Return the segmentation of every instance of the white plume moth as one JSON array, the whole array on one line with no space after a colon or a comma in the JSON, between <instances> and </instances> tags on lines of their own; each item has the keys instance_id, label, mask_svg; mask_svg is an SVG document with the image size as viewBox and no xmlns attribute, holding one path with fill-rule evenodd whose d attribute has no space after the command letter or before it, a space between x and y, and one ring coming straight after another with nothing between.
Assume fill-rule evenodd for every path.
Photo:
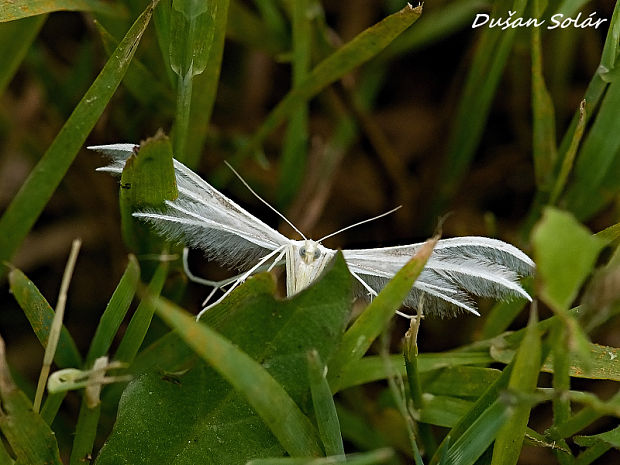
<instances>
[{"instance_id":1,"label":"white plume moth","mask_svg":"<svg viewBox=\"0 0 620 465\"><path fill-rule=\"evenodd\" d=\"M207 301L212 297L217 289L230 285L218 301L202 310L198 317L208 308L223 299L238 285L255 272L266 269L270 270L277 265L285 264L287 296L291 296L304 289L317 278L337 251L322 246L321 241L335 233L316 241L307 238L280 214L305 239L301 240L289 239L246 211L221 193L180 162L173 160L179 195L174 201L167 201L161 210L144 210L133 213L134 216L150 223L155 230L169 239L203 250L208 258L243 271L240 275L218 282L210 281L194 276L187 267L187 248L184 254L184 264L190 279L214 287ZM520 297L532 300L517 281L520 276L530 275L534 269L534 262L518 248L499 240L475 236L440 239L405 302L405 306L414 307L423 295L425 313L445 314L463 310L479 315L471 295L497 298ZM375 296L394 275L416 252L423 244L419 243L410 245L342 251L352 275L371 296ZM126 161L137 146L133 144L115 144L89 147L112 158L111 165L97 169L120 175ZM381 217L392 212L388 212L360 223ZM277 211L257 195L269 207Z\"/></svg>"}]
</instances>

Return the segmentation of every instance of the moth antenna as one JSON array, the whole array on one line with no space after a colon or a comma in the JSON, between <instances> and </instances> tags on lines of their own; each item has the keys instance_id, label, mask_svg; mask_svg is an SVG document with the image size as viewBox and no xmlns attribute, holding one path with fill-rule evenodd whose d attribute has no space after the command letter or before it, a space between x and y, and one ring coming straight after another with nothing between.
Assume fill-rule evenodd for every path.
<instances>
[{"instance_id":1,"label":"moth antenna","mask_svg":"<svg viewBox=\"0 0 620 465\"><path fill-rule=\"evenodd\" d=\"M250 186L232 166L226 161L224 162L232 171L252 194L280 217L290 226L298 233L302 236L304 240L307 240L307 237L290 221L281 213L274 207L256 193Z\"/></svg>"},{"instance_id":2,"label":"moth antenna","mask_svg":"<svg viewBox=\"0 0 620 465\"><path fill-rule=\"evenodd\" d=\"M373 221L388 215L402 208L402 204L393 209L371 218L363 220L357 223L348 226L327 235L317 241L317 242L321 242L325 239L332 237L342 232L357 226Z\"/></svg>"}]
</instances>

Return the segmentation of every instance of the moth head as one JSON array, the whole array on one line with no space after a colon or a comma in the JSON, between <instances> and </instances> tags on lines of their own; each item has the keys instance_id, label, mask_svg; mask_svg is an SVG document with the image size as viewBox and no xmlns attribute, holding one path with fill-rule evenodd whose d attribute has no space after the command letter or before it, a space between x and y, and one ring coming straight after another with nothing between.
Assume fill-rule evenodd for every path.
<instances>
[{"instance_id":1,"label":"moth head","mask_svg":"<svg viewBox=\"0 0 620 465\"><path fill-rule=\"evenodd\" d=\"M321 253L318 246L317 242L310 240L305 240L303 246L299 249L299 253L305 263L309 264L320 257Z\"/></svg>"}]
</instances>

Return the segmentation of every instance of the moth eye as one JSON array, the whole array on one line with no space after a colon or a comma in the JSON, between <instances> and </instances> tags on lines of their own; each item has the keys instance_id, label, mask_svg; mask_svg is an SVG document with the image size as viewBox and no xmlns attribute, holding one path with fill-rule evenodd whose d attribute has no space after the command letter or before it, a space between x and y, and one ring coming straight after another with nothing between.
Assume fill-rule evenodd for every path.
<instances>
[{"instance_id":1,"label":"moth eye","mask_svg":"<svg viewBox=\"0 0 620 465\"><path fill-rule=\"evenodd\" d=\"M320 252L317 248L317 250L315 250L314 255L314 259L318 259L320 256Z\"/></svg>"},{"instance_id":2,"label":"moth eye","mask_svg":"<svg viewBox=\"0 0 620 465\"><path fill-rule=\"evenodd\" d=\"M299 253L301 257L304 257L306 253L306 249L307 248L304 247L300 248Z\"/></svg>"}]
</instances>

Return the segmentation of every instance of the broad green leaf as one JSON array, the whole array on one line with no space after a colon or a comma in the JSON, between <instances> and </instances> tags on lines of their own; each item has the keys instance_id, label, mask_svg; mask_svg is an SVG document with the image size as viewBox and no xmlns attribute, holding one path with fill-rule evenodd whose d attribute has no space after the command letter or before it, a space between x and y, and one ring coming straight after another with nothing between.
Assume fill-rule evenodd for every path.
<instances>
[{"instance_id":1,"label":"broad green leaf","mask_svg":"<svg viewBox=\"0 0 620 465\"><path fill-rule=\"evenodd\" d=\"M402 10L389 16L361 33L317 65L298 86L292 89L267 116L260 128L256 131L242 155L246 155L259 146L265 138L303 104L316 95L322 90L371 58L385 47L419 18L422 12L422 6L414 7L407 5ZM230 170L216 173L215 182L221 184L222 180L228 178Z\"/></svg>"},{"instance_id":2,"label":"broad green leaf","mask_svg":"<svg viewBox=\"0 0 620 465\"><path fill-rule=\"evenodd\" d=\"M15 461L10 455L3 444L1 444L0 447L0 465L12 465L16 462Z\"/></svg>"},{"instance_id":3,"label":"broad green leaf","mask_svg":"<svg viewBox=\"0 0 620 465\"><path fill-rule=\"evenodd\" d=\"M119 197L123 237L125 241L133 250L143 253L147 253L161 248L162 241L159 236L155 236L150 227L132 216L137 209L144 208L161 208L166 200L174 200L179 196L173 164L172 148L168 137L159 131L155 136L144 141L140 145L138 153L129 157L126 162L121 176L120 193Z\"/></svg>"},{"instance_id":4,"label":"broad green leaf","mask_svg":"<svg viewBox=\"0 0 620 465\"><path fill-rule=\"evenodd\" d=\"M469 411L472 406L472 402L454 397L440 396L433 395L428 397L425 402L423 408L419 411L420 421L429 424L445 427L453 427Z\"/></svg>"},{"instance_id":5,"label":"broad green leaf","mask_svg":"<svg viewBox=\"0 0 620 465\"><path fill-rule=\"evenodd\" d=\"M439 238L434 238L427 241L418 251L396 274L356 320L347 331L338 350L329 366L329 381L334 393L340 389L342 373L345 367L361 359L372 343L385 328L409 293L415 281L423 269Z\"/></svg>"},{"instance_id":6,"label":"broad green leaf","mask_svg":"<svg viewBox=\"0 0 620 465\"><path fill-rule=\"evenodd\" d=\"M542 219L535 227L532 233L535 261L537 265L537 273L539 294L544 302L557 311L567 309L576 296L581 286L594 267L595 261L605 242L594 236L568 213L549 207L545 211Z\"/></svg>"},{"instance_id":7,"label":"broad green leaf","mask_svg":"<svg viewBox=\"0 0 620 465\"><path fill-rule=\"evenodd\" d=\"M442 368L438 370L430 371L421 374L421 384L424 391L436 395L470 398L476 398L483 394L487 387L498 379L501 374L499 370L490 368L466 366L458 366L449 368Z\"/></svg>"},{"instance_id":8,"label":"broad green leaf","mask_svg":"<svg viewBox=\"0 0 620 465\"><path fill-rule=\"evenodd\" d=\"M121 187L126 195L122 198L135 207L157 207L162 206L165 200L175 200L178 196L178 192L172 158L172 149L169 138L163 132L159 132L153 137L141 142L138 153L129 157L125 165L121 179Z\"/></svg>"},{"instance_id":9,"label":"broad green leaf","mask_svg":"<svg viewBox=\"0 0 620 465\"><path fill-rule=\"evenodd\" d=\"M39 161L5 211L0 220L0 263L11 258L43 210L46 204L61 181L85 140L99 118L122 79L132 59L138 44L149 22L154 5L150 4L135 22L99 75L74 110L44 155Z\"/></svg>"},{"instance_id":10,"label":"broad green leaf","mask_svg":"<svg viewBox=\"0 0 620 465\"><path fill-rule=\"evenodd\" d=\"M586 366L580 358L571 356L569 370L570 376L575 377L591 379L604 379L620 381L620 349L591 343L589 346L589 355L590 365ZM491 347L490 354L495 360L504 363L509 363L513 358L516 352L514 348L503 347L495 345ZM549 373L553 373L553 357L550 355L542 366L541 370Z\"/></svg>"},{"instance_id":11,"label":"broad green leaf","mask_svg":"<svg viewBox=\"0 0 620 465\"><path fill-rule=\"evenodd\" d=\"M527 394L533 393L536 388L541 361L541 337L536 324L538 320L536 310L532 308L526 333L518 351L508 385L509 389ZM516 464L519 458L531 409L531 405L523 403L512 406L513 410L508 421L499 429L493 450L492 465L505 465Z\"/></svg>"},{"instance_id":12,"label":"broad green leaf","mask_svg":"<svg viewBox=\"0 0 620 465\"><path fill-rule=\"evenodd\" d=\"M317 283L290 299L280 301L273 298L275 283L269 274L256 275L240 286L223 302L205 314L198 326L189 315L181 319L182 324L196 332L191 336L180 329L178 333L166 336L143 352L132 367L137 378L130 383L122 398L117 421L112 434L97 461L99 465L124 460L135 464L146 463L195 464L207 461L211 463L244 464L252 458L282 456L284 451L270 430L256 413L259 408L268 408L273 428L282 430L287 422L272 419L290 415L289 406L273 398L271 388L260 390L265 373L280 387L274 389L290 398L307 413L312 407L307 370L307 350L316 349L322 359L328 360L343 332L350 310L352 290L351 278L341 256ZM213 367L195 358L188 347L179 338L191 337L194 342L187 342L195 350L219 349L205 354ZM297 429L278 433L294 435L291 441L302 441ZM202 339L203 329L216 338ZM237 346L233 349L228 340ZM253 405L263 405L254 410Z\"/></svg>"},{"instance_id":13,"label":"broad green leaf","mask_svg":"<svg viewBox=\"0 0 620 465\"><path fill-rule=\"evenodd\" d=\"M104 355L107 353L133 299L138 283L140 275L140 271L138 263L134 256L130 254L128 265L107 306L99 321L95 334L92 340L86 360L87 368L95 359Z\"/></svg>"},{"instance_id":14,"label":"broad green leaf","mask_svg":"<svg viewBox=\"0 0 620 465\"><path fill-rule=\"evenodd\" d=\"M40 16L0 25L0 54L3 58L3 64L0 70L0 95L2 95L6 87L11 80L46 19L45 14Z\"/></svg>"},{"instance_id":15,"label":"broad green leaf","mask_svg":"<svg viewBox=\"0 0 620 465\"><path fill-rule=\"evenodd\" d=\"M38 290L34 283L27 278L20 270L15 269L10 272L9 277L10 289L21 308L28 319L36 335L43 347L47 347L47 343L52 322L54 315L54 311L47 301ZM65 327L63 326L54 359L55 363L61 368L80 367L82 362L80 354L73 339Z\"/></svg>"},{"instance_id":16,"label":"broad green leaf","mask_svg":"<svg viewBox=\"0 0 620 465\"><path fill-rule=\"evenodd\" d=\"M126 10L117 3L111 3L98 0L23 0L19 2L8 1L0 3L0 22L12 21L37 15L41 15L57 11L91 11L97 13L114 16L121 16L126 14Z\"/></svg>"},{"instance_id":17,"label":"broad green leaf","mask_svg":"<svg viewBox=\"0 0 620 465\"><path fill-rule=\"evenodd\" d=\"M0 338L0 399L2 403L2 415L0 415L0 429L8 442L19 464L35 464L62 465L59 454L58 446L53 432L38 414L34 412L31 402L23 392L15 385L5 358L5 348L4 341Z\"/></svg>"},{"instance_id":18,"label":"broad green leaf","mask_svg":"<svg viewBox=\"0 0 620 465\"><path fill-rule=\"evenodd\" d=\"M325 453L328 457L329 455L344 456L344 451L340 427L331 390L327 382L326 377L327 368L322 362L319 355L315 350L308 353L308 371L315 418Z\"/></svg>"},{"instance_id":19,"label":"broad green leaf","mask_svg":"<svg viewBox=\"0 0 620 465\"><path fill-rule=\"evenodd\" d=\"M141 347L151 322L155 309L152 300L143 298L132 317L123 337L115 354L115 359L122 362L131 363ZM157 296L161 293L168 271L168 262L163 261L158 266L149 284L147 292L152 296Z\"/></svg>"}]
</instances>

